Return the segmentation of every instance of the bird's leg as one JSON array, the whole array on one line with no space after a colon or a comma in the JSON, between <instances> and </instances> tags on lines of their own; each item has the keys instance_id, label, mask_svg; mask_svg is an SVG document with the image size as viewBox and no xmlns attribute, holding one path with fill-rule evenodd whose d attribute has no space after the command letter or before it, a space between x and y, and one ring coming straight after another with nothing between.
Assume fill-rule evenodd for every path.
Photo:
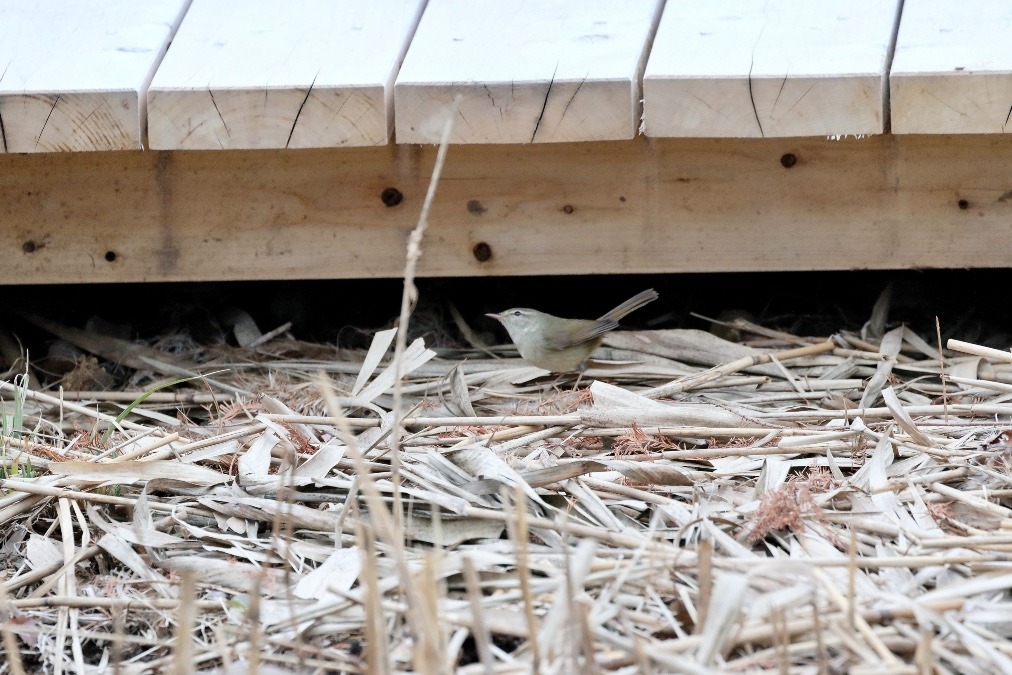
<instances>
[{"instance_id":1,"label":"bird's leg","mask_svg":"<svg viewBox=\"0 0 1012 675\"><path fill-rule=\"evenodd\" d=\"M567 373L558 373L552 381L551 384L551 389L555 391L558 394L562 394L564 390L562 385L564 381L569 374Z\"/></svg>"},{"instance_id":2,"label":"bird's leg","mask_svg":"<svg viewBox=\"0 0 1012 675\"><path fill-rule=\"evenodd\" d=\"M578 374L576 381L573 388L573 393L577 393L584 374L587 367L585 362L579 366L577 370Z\"/></svg>"}]
</instances>

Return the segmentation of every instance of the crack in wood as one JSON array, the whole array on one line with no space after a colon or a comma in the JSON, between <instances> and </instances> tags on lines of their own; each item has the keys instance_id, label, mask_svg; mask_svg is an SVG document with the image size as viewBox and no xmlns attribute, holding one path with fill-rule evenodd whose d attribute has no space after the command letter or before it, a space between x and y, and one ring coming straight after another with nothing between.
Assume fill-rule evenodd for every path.
<instances>
[{"instance_id":1,"label":"crack in wood","mask_svg":"<svg viewBox=\"0 0 1012 675\"><path fill-rule=\"evenodd\" d=\"M458 109L458 115L463 122L468 127L469 131L473 129L472 128L470 124L466 118L463 114L463 111L462 111Z\"/></svg>"},{"instance_id":2,"label":"crack in wood","mask_svg":"<svg viewBox=\"0 0 1012 675\"><path fill-rule=\"evenodd\" d=\"M490 101L493 107L497 109L499 113L499 117L500 121L504 121L504 115L503 111L502 106L497 106L496 104L490 88L487 84L483 85L483 86Z\"/></svg>"},{"instance_id":3,"label":"crack in wood","mask_svg":"<svg viewBox=\"0 0 1012 675\"><path fill-rule=\"evenodd\" d=\"M214 107L222 123L228 137L231 137L230 131L227 124L224 119L218 107L212 90L209 87L208 93ZM219 145L224 149L223 143L219 139Z\"/></svg>"},{"instance_id":4,"label":"crack in wood","mask_svg":"<svg viewBox=\"0 0 1012 675\"><path fill-rule=\"evenodd\" d=\"M814 82L795 102L784 114L784 117L790 113L814 88L816 86Z\"/></svg>"},{"instance_id":5,"label":"crack in wood","mask_svg":"<svg viewBox=\"0 0 1012 675\"><path fill-rule=\"evenodd\" d=\"M764 130L758 114L754 96L753 85L752 71L754 63L754 52L751 63L748 75L748 88L750 100L753 111L754 117L757 123L761 137L765 138Z\"/></svg>"},{"instance_id":6,"label":"crack in wood","mask_svg":"<svg viewBox=\"0 0 1012 675\"><path fill-rule=\"evenodd\" d=\"M347 93L344 98L341 102L336 111L334 111L334 116L337 117L342 116L342 112L344 108L351 99L353 94ZM356 122L347 117L343 117L350 123L354 126Z\"/></svg>"},{"instance_id":7,"label":"crack in wood","mask_svg":"<svg viewBox=\"0 0 1012 675\"><path fill-rule=\"evenodd\" d=\"M4 153L8 152L8 148L6 138L6 134L2 116L2 112L0 112L0 142L2 142L2 150ZM4 78L10 66L10 62L8 62L0 76L0 83Z\"/></svg>"},{"instance_id":8,"label":"crack in wood","mask_svg":"<svg viewBox=\"0 0 1012 675\"><path fill-rule=\"evenodd\" d=\"M578 85L576 89L565 105L555 129L558 130L570 106L575 99L583 85L587 82L588 76L585 76Z\"/></svg>"},{"instance_id":9,"label":"crack in wood","mask_svg":"<svg viewBox=\"0 0 1012 675\"><path fill-rule=\"evenodd\" d=\"M965 117L968 115L965 111L958 109L942 100L932 92L925 89L923 92L929 96L934 99L939 103L944 106L956 113L961 117Z\"/></svg>"},{"instance_id":10,"label":"crack in wood","mask_svg":"<svg viewBox=\"0 0 1012 675\"><path fill-rule=\"evenodd\" d=\"M768 1L763 8L763 13L765 20L759 32L752 50L748 75L748 90L753 112L761 137L765 138L765 133L758 113L754 95L752 74L754 67L755 53L761 41L762 35L769 20L767 13Z\"/></svg>"},{"instance_id":11,"label":"crack in wood","mask_svg":"<svg viewBox=\"0 0 1012 675\"><path fill-rule=\"evenodd\" d=\"M289 148L290 144L292 138L297 124L304 108L307 103L319 74L319 70L314 77L300 105L290 130L288 137L286 141L285 148Z\"/></svg>"},{"instance_id":12,"label":"crack in wood","mask_svg":"<svg viewBox=\"0 0 1012 675\"><path fill-rule=\"evenodd\" d=\"M558 68L558 63L557 63L549 84L545 97L542 108L538 117L536 123L530 142L533 143L543 118L548 102L557 72Z\"/></svg>"},{"instance_id":13,"label":"crack in wood","mask_svg":"<svg viewBox=\"0 0 1012 675\"><path fill-rule=\"evenodd\" d=\"M40 132L38 137L36 138L35 149L37 150L43 134L50 120L53 113L61 98L61 94L57 94L52 106Z\"/></svg>"},{"instance_id":14,"label":"crack in wood","mask_svg":"<svg viewBox=\"0 0 1012 675\"><path fill-rule=\"evenodd\" d=\"M789 66L782 81L773 105L772 110L774 113L782 94L789 76Z\"/></svg>"}]
</instances>

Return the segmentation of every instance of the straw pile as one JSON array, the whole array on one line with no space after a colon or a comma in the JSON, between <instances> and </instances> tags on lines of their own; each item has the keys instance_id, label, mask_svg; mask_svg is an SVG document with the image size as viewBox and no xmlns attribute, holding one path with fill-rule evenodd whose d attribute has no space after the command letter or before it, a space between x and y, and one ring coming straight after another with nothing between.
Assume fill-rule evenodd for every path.
<instances>
[{"instance_id":1,"label":"straw pile","mask_svg":"<svg viewBox=\"0 0 1012 675\"><path fill-rule=\"evenodd\" d=\"M4 405L0 489L0 631L0 672L449 672L504 673L781 671L817 673L1012 672L1012 603L1009 416L1012 412L1012 354L965 343L931 344L905 328L808 339L737 322L746 338L735 343L695 330L613 333L574 389L574 378L549 377L515 359L457 350L437 354L418 340L398 351L393 330L378 333L367 353L341 352L276 336L253 347L166 351L35 320L95 356L135 369L133 391L38 391L24 374L8 373L0 387Z\"/></svg>"},{"instance_id":2,"label":"straw pile","mask_svg":"<svg viewBox=\"0 0 1012 675\"><path fill-rule=\"evenodd\" d=\"M187 340L167 339L157 348L26 316L82 353L62 382L100 390L110 379L103 363L130 372L133 391L43 391L25 362L0 380L0 649L0 674L32 672L611 673L778 671L812 673L1012 673L1011 544L1012 354L968 343L931 344L903 326L886 331L887 302L878 304L866 330L810 339L736 321L744 342L689 329L610 334L596 363L575 382L481 350L437 352L407 337L416 266L459 100L448 113L430 187L408 246L399 329L377 333L366 353L348 353L282 338L285 331L235 331L242 348L201 349ZM16 363L16 345L0 330L0 355Z\"/></svg>"}]
</instances>

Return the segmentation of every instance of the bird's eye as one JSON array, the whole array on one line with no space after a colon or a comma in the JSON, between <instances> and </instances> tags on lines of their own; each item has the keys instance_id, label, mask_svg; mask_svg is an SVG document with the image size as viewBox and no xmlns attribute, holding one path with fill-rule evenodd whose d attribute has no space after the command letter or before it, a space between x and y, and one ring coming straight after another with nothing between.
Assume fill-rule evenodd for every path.
<instances>
[{"instance_id":1,"label":"bird's eye","mask_svg":"<svg viewBox=\"0 0 1012 675\"><path fill-rule=\"evenodd\" d=\"M512 315L518 317L522 315L522 312L519 310L515 310Z\"/></svg>"}]
</instances>

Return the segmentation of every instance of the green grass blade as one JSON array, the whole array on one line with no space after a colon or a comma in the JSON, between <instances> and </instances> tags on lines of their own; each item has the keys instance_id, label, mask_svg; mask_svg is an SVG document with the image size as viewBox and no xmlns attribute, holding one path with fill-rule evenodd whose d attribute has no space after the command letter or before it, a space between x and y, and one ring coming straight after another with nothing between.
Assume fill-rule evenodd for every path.
<instances>
[{"instance_id":1,"label":"green grass blade","mask_svg":"<svg viewBox=\"0 0 1012 675\"><path fill-rule=\"evenodd\" d=\"M128 416L135 408L146 400L151 395L161 390L194 380L203 378L205 375L195 375L166 382L151 389L145 392L139 396L127 406L124 409L115 419L114 425L109 426L103 435L100 442L100 447L105 447L114 428ZM223 371L216 371L212 373L206 375L213 375Z\"/></svg>"}]
</instances>

